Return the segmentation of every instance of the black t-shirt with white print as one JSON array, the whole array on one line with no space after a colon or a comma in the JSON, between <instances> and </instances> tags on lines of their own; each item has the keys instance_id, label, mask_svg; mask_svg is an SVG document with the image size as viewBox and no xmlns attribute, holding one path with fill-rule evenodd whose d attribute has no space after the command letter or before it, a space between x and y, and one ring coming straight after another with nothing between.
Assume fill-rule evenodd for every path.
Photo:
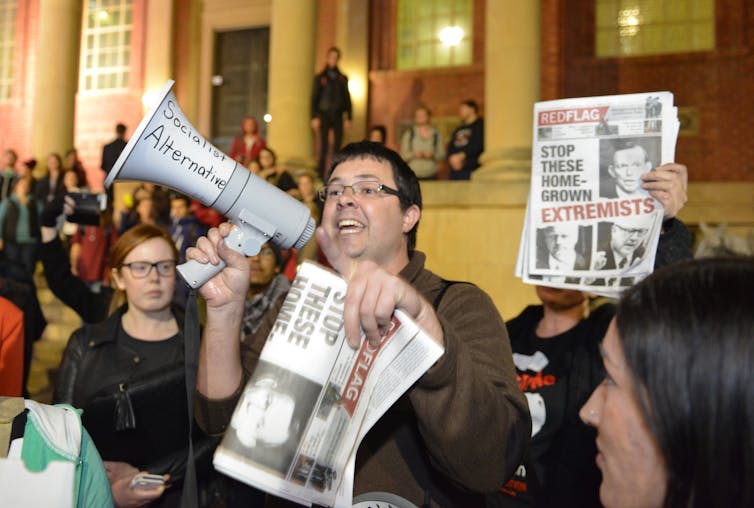
<instances>
[{"instance_id":1,"label":"black t-shirt with white print","mask_svg":"<svg viewBox=\"0 0 754 508\"><path fill-rule=\"evenodd\" d=\"M578 411L604 375L598 348L614 312L613 305L604 305L566 332L550 338L541 338L536 335L536 327L543 317L543 307L531 305L520 315L507 323L519 385L526 395L532 418L532 438L524 460L514 475L497 493L488 497L488 507L574 506L585 507L600 506L598 498L599 472L594 461L596 453L593 431L579 421Z\"/></svg>"}]
</instances>

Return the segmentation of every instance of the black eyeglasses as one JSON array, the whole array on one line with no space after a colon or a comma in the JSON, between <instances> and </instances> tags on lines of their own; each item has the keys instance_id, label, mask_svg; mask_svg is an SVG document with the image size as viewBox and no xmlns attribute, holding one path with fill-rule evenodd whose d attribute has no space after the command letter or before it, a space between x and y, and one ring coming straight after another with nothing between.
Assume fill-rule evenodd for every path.
<instances>
[{"instance_id":1,"label":"black eyeglasses","mask_svg":"<svg viewBox=\"0 0 754 508\"><path fill-rule=\"evenodd\" d=\"M632 236L642 237L648 232L648 228L627 228L620 225L616 223L612 224L628 236Z\"/></svg>"},{"instance_id":2,"label":"black eyeglasses","mask_svg":"<svg viewBox=\"0 0 754 508\"><path fill-rule=\"evenodd\" d=\"M144 262L143 261L137 262L126 263L120 266L127 267L130 271L132 276L139 279L147 277L151 272L154 267L160 276L172 276L175 272L176 262L173 260L163 260L154 263Z\"/></svg>"},{"instance_id":3,"label":"black eyeglasses","mask_svg":"<svg viewBox=\"0 0 754 508\"><path fill-rule=\"evenodd\" d=\"M338 183L331 183L319 189L318 194L319 198L324 202L329 200L336 199L344 194L346 189L350 188L354 196L358 198L373 198L377 197L381 194L386 194L396 196L402 201L405 199L400 191L389 187L379 182L366 180L358 182L351 185L345 185Z\"/></svg>"}]
</instances>

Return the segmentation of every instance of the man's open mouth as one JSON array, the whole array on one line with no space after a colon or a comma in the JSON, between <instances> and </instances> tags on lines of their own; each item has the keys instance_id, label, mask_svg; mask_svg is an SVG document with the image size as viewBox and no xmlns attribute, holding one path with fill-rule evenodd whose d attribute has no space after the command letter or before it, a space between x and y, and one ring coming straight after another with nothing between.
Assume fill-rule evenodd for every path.
<instances>
[{"instance_id":1,"label":"man's open mouth","mask_svg":"<svg viewBox=\"0 0 754 508\"><path fill-rule=\"evenodd\" d=\"M347 220L342 220L338 222L338 227L340 232L345 233L355 233L363 230L365 226L361 223L355 220L349 219L345 219Z\"/></svg>"}]
</instances>

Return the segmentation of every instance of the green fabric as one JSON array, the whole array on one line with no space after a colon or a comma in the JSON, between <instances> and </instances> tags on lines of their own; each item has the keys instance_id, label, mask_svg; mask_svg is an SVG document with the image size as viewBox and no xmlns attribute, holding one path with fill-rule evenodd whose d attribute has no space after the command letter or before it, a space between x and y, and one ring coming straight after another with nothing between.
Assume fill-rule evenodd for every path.
<instances>
[{"instance_id":1,"label":"green fabric","mask_svg":"<svg viewBox=\"0 0 754 508\"><path fill-rule=\"evenodd\" d=\"M53 461L74 462L76 466L74 493L74 506L82 508L87 507L109 507L113 505L109 481L103 464L98 452L86 430L82 427L81 449L77 458L62 454L50 446L45 438L33 423L33 419L30 415L25 426L23 446L21 456L26 468L33 472L39 472L45 470L48 464ZM71 408L62 404L55 407Z\"/></svg>"},{"instance_id":2,"label":"green fabric","mask_svg":"<svg viewBox=\"0 0 754 508\"><path fill-rule=\"evenodd\" d=\"M81 460L78 467L79 471L77 486L77 507L108 507L113 505L111 490L109 481L103 464L100 456L91 438L86 430L83 429L82 442L82 448L80 456Z\"/></svg>"},{"instance_id":3,"label":"green fabric","mask_svg":"<svg viewBox=\"0 0 754 508\"><path fill-rule=\"evenodd\" d=\"M22 205L15 194L8 198L15 203L18 210L18 220L16 228L16 243L23 244L32 244L38 242L38 239L30 235L30 220L29 211L26 205ZM4 229L5 217L8 205L4 200L0 205L0 239L2 235ZM34 203L37 209L37 213L41 214L43 208L40 203Z\"/></svg>"}]
</instances>

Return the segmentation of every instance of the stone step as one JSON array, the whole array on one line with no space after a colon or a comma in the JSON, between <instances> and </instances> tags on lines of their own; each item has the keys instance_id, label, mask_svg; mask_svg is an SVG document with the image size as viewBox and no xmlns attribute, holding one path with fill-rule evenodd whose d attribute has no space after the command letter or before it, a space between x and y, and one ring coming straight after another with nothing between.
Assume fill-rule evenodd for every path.
<instances>
[{"instance_id":1,"label":"stone step","mask_svg":"<svg viewBox=\"0 0 754 508\"><path fill-rule=\"evenodd\" d=\"M47 403L51 402L53 388L51 379L57 371L62 357L63 352L71 333L81 326L82 322L78 314L64 304L49 290L41 268L36 273L34 278L38 297L42 311L48 323L40 339L35 343L27 387L31 398L40 402Z\"/></svg>"}]
</instances>

